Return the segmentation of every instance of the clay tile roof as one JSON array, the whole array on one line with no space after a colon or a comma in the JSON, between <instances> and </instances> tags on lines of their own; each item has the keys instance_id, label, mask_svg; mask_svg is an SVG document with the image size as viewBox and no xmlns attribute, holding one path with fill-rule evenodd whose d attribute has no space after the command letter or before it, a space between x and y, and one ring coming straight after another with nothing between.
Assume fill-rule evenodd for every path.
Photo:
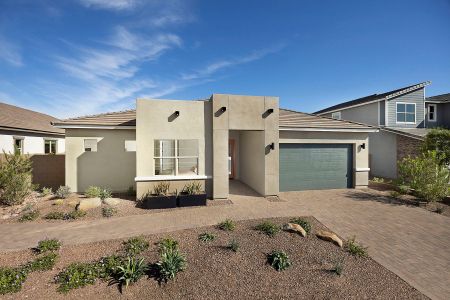
<instances>
[{"instance_id":1,"label":"clay tile roof","mask_svg":"<svg viewBox=\"0 0 450 300\"><path fill-rule=\"evenodd\" d=\"M69 125L82 125L105 126L136 126L136 110L132 109L134 110L130 110L115 112L111 112L93 115L84 116L75 118L68 119L53 123L56 125L60 125L64 126Z\"/></svg>"},{"instance_id":2,"label":"clay tile roof","mask_svg":"<svg viewBox=\"0 0 450 300\"><path fill-rule=\"evenodd\" d=\"M289 128L306 128L329 129L376 129L376 127L364 124L348 121L332 119L332 118L318 116L314 115L290 110L284 109L280 109L279 118L279 127L288 129Z\"/></svg>"},{"instance_id":3,"label":"clay tile roof","mask_svg":"<svg viewBox=\"0 0 450 300\"><path fill-rule=\"evenodd\" d=\"M49 115L33 111L15 106L0 102L0 126L2 129L13 130L21 130L38 132L56 134L62 135L65 131L62 129L52 126L52 122L57 122L59 120Z\"/></svg>"}]
</instances>

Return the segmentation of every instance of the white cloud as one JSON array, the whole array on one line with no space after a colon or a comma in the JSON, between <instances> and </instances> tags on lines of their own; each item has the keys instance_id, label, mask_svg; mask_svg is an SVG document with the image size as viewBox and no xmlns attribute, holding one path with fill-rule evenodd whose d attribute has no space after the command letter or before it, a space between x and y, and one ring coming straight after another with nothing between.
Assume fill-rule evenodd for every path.
<instances>
[{"instance_id":1,"label":"white cloud","mask_svg":"<svg viewBox=\"0 0 450 300\"><path fill-rule=\"evenodd\" d=\"M137 5L137 1L135 0L79 0L83 5L89 8L95 8L111 10L127 10L132 9Z\"/></svg>"},{"instance_id":2,"label":"white cloud","mask_svg":"<svg viewBox=\"0 0 450 300\"><path fill-rule=\"evenodd\" d=\"M0 59L1 59L14 66L18 67L23 66L23 63L19 47L16 45L12 43L5 38L1 36L0 37Z\"/></svg>"}]
</instances>

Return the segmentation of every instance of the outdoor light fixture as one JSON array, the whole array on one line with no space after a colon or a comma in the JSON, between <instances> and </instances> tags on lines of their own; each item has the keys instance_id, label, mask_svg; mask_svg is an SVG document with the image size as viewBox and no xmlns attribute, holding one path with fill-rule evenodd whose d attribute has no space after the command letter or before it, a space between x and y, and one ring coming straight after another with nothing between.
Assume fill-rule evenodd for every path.
<instances>
[{"instance_id":1,"label":"outdoor light fixture","mask_svg":"<svg viewBox=\"0 0 450 300\"><path fill-rule=\"evenodd\" d=\"M175 111L174 115L178 117L180 114L180 112L179 111Z\"/></svg>"},{"instance_id":2,"label":"outdoor light fixture","mask_svg":"<svg viewBox=\"0 0 450 300\"><path fill-rule=\"evenodd\" d=\"M267 113L270 114L274 112L275 111L271 108L267 110Z\"/></svg>"},{"instance_id":3,"label":"outdoor light fixture","mask_svg":"<svg viewBox=\"0 0 450 300\"><path fill-rule=\"evenodd\" d=\"M226 111L226 107L221 107L220 111L222 112L222 113Z\"/></svg>"},{"instance_id":4,"label":"outdoor light fixture","mask_svg":"<svg viewBox=\"0 0 450 300\"><path fill-rule=\"evenodd\" d=\"M276 144L272 143L269 145L271 150L274 150L275 149L275 145Z\"/></svg>"},{"instance_id":5,"label":"outdoor light fixture","mask_svg":"<svg viewBox=\"0 0 450 300\"><path fill-rule=\"evenodd\" d=\"M363 143L360 145L361 149L365 149L365 143Z\"/></svg>"}]
</instances>

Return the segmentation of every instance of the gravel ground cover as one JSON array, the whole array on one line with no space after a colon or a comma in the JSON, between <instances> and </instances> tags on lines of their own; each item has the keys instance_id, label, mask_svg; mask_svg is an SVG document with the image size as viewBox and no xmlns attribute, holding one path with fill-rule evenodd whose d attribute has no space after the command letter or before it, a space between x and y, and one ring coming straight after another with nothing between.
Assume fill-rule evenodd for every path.
<instances>
[{"instance_id":1,"label":"gravel ground cover","mask_svg":"<svg viewBox=\"0 0 450 300\"><path fill-rule=\"evenodd\" d=\"M205 227L180 231L164 234L144 236L150 243L150 248L141 254L149 264L158 261L157 243L160 239L170 237L179 241L180 250L187 256L187 269L166 284L160 284L152 278L144 277L120 293L116 285L110 285L106 282L98 281L93 285L71 291L65 295L58 293L57 286L52 280L64 267L73 262L88 262L96 260L103 256L120 253L123 240L116 240L71 246L63 246L59 251L59 258L53 270L49 271L31 273L19 293L2 296L6 299L178 299L343 299L428 299L397 276L369 258L357 258L331 243L320 240L313 233L326 228L313 218L306 217L312 224L312 234L304 238L294 233L281 231L272 238L255 230L255 226L266 220L238 221L234 231L224 231L214 227ZM0 253L0 266L16 266L30 260L34 255L31 250L8 253ZM267 263L267 254L275 250L281 250L287 253L292 263L290 267L284 271L278 272ZM198 235L206 232L215 235L215 239L208 242L199 241ZM337 261L342 263L343 271L341 277L330 271ZM236 253L226 247L234 238L240 245ZM267 219L281 226L292 218Z\"/></svg>"}]
</instances>

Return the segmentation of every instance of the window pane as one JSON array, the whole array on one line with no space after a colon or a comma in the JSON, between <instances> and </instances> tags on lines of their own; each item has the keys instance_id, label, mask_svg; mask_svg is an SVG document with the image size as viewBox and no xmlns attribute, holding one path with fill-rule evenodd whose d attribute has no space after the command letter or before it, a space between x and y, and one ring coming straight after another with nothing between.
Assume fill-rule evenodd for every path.
<instances>
[{"instance_id":1,"label":"window pane","mask_svg":"<svg viewBox=\"0 0 450 300\"><path fill-rule=\"evenodd\" d=\"M198 156L198 140L178 140L178 156Z\"/></svg>"},{"instance_id":2,"label":"window pane","mask_svg":"<svg viewBox=\"0 0 450 300\"><path fill-rule=\"evenodd\" d=\"M154 158L155 166L155 175L175 175L175 158L165 159L156 158L155 160Z\"/></svg>"},{"instance_id":3,"label":"window pane","mask_svg":"<svg viewBox=\"0 0 450 300\"><path fill-rule=\"evenodd\" d=\"M405 122L405 113L397 113L397 122Z\"/></svg>"},{"instance_id":4,"label":"window pane","mask_svg":"<svg viewBox=\"0 0 450 300\"><path fill-rule=\"evenodd\" d=\"M178 175L194 175L198 174L198 159L196 158L179 158L178 163Z\"/></svg>"},{"instance_id":5,"label":"window pane","mask_svg":"<svg viewBox=\"0 0 450 300\"><path fill-rule=\"evenodd\" d=\"M46 141L45 144L45 152L44 150L45 154L49 154L50 152L50 145L48 141Z\"/></svg>"},{"instance_id":6,"label":"window pane","mask_svg":"<svg viewBox=\"0 0 450 300\"><path fill-rule=\"evenodd\" d=\"M429 106L429 112L432 113L435 111L435 106Z\"/></svg>"},{"instance_id":7,"label":"window pane","mask_svg":"<svg viewBox=\"0 0 450 300\"><path fill-rule=\"evenodd\" d=\"M155 140L154 143L154 156L157 157L174 157L175 155L175 140Z\"/></svg>"},{"instance_id":8,"label":"window pane","mask_svg":"<svg viewBox=\"0 0 450 300\"><path fill-rule=\"evenodd\" d=\"M405 104L397 104L397 112L405 112Z\"/></svg>"},{"instance_id":9,"label":"window pane","mask_svg":"<svg viewBox=\"0 0 450 300\"><path fill-rule=\"evenodd\" d=\"M408 114L410 113L406 114L406 122L415 122L415 115L413 114Z\"/></svg>"},{"instance_id":10,"label":"window pane","mask_svg":"<svg viewBox=\"0 0 450 300\"><path fill-rule=\"evenodd\" d=\"M415 105L413 104L409 104L407 105L406 106L407 112L411 113L415 113Z\"/></svg>"}]
</instances>

